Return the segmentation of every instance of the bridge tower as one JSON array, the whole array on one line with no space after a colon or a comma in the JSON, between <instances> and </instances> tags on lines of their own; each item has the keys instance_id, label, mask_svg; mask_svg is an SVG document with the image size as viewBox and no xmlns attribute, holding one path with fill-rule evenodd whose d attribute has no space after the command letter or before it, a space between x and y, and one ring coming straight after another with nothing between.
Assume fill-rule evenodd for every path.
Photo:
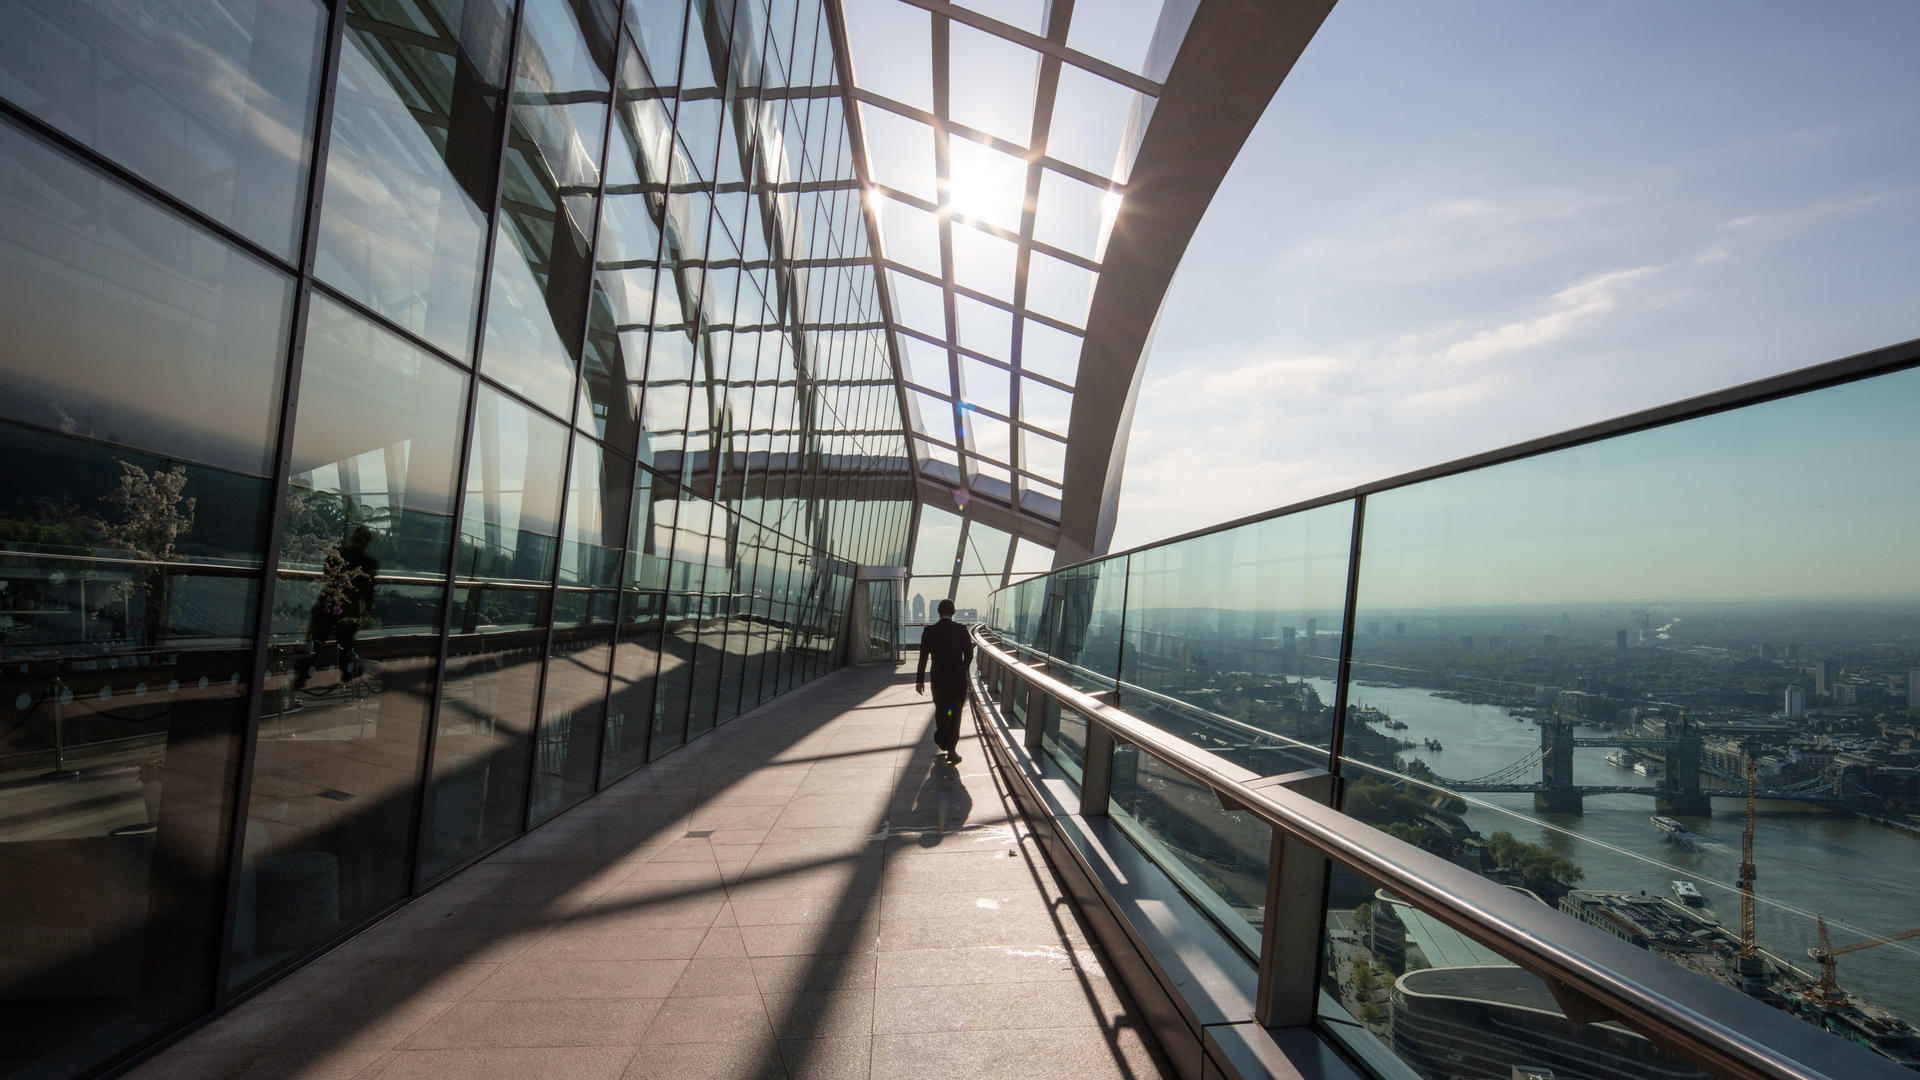
<instances>
[{"instance_id":1,"label":"bridge tower","mask_svg":"<svg viewBox=\"0 0 1920 1080\"><path fill-rule=\"evenodd\" d=\"M1552 716L1541 721L1542 779L1534 794L1534 808L1540 812L1579 814L1583 812L1583 796L1573 779L1574 727L1572 720L1561 716L1557 710Z\"/></svg>"},{"instance_id":2,"label":"bridge tower","mask_svg":"<svg viewBox=\"0 0 1920 1080\"><path fill-rule=\"evenodd\" d=\"M1698 726L1688 720L1684 708L1675 720L1666 721L1666 736L1669 741L1666 764L1656 798L1656 808L1665 813L1690 816L1711 816L1711 799L1701 791L1700 776L1703 760L1703 741Z\"/></svg>"}]
</instances>

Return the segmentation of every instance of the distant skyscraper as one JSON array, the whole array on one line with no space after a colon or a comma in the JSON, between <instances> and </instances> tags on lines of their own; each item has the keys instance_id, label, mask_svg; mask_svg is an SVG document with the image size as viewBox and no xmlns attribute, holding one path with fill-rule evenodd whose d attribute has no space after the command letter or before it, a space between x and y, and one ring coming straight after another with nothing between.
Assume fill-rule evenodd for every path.
<instances>
[{"instance_id":1,"label":"distant skyscraper","mask_svg":"<svg viewBox=\"0 0 1920 1080\"><path fill-rule=\"evenodd\" d=\"M1627 652L1628 646L1628 638L1626 630L1622 629L1616 632L1616 649L1617 653L1623 655Z\"/></svg>"},{"instance_id":2,"label":"distant skyscraper","mask_svg":"<svg viewBox=\"0 0 1920 1080\"><path fill-rule=\"evenodd\" d=\"M1816 695L1833 695L1838 682L1839 662L1833 659L1821 659L1814 670Z\"/></svg>"},{"instance_id":3,"label":"distant skyscraper","mask_svg":"<svg viewBox=\"0 0 1920 1080\"><path fill-rule=\"evenodd\" d=\"M1786 647L1786 659L1790 661L1797 661L1799 658L1799 647L1797 643L1789 643Z\"/></svg>"},{"instance_id":4,"label":"distant skyscraper","mask_svg":"<svg viewBox=\"0 0 1920 1080\"><path fill-rule=\"evenodd\" d=\"M1308 648L1314 648L1317 641L1317 619L1309 618L1306 624L1306 641Z\"/></svg>"},{"instance_id":5,"label":"distant skyscraper","mask_svg":"<svg viewBox=\"0 0 1920 1080\"><path fill-rule=\"evenodd\" d=\"M1907 703L1909 709L1920 709L1920 667L1909 669L1907 676Z\"/></svg>"},{"instance_id":6,"label":"distant skyscraper","mask_svg":"<svg viewBox=\"0 0 1920 1080\"><path fill-rule=\"evenodd\" d=\"M912 599L912 617L915 622L925 622L927 606L925 598L923 594L916 593Z\"/></svg>"},{"instance_id":7,"label":"distant skyscraper","mask_svg":"<svg viewBox=\"0 0 1920 1080\"><path fill-rule=\"evenodd\" d=\"M1282 631L1282 637L1283 649L1288 652L1294 651L1296 644L1296 628L1292 626L1285 626Z\"/></svg>"},{"instance_id":8,"label":"distant skyscraper","mask_svg":"<svg viewBox=\"0 0 1920 1080\"><path fill-rule=\"evenodd\" d=\"M1788 687L1785 692L1783 703L1783 714L1789 718L1801 718L1805 716L1806 710L1806 692L1804 687L1796 684Z\"/></svg>"}]
</instances>

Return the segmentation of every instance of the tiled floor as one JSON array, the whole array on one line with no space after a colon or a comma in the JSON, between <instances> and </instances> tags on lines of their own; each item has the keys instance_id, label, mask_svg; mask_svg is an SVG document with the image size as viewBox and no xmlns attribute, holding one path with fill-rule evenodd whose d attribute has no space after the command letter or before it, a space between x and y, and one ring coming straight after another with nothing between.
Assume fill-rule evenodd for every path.
<instances>
[{"instance_id":1,"label":"tiled floor","mask_svg":"<svg viewBox=\"0 0 1920 1080\"><path fill-rule=\"evenodd\" d=\"M244 1077L352 1078L826 1078L1161 1077L1161 1068L1119 1001L1036 850L1009 814L971 729L958 768L934 763L929 699L914 696L910 672L871 667L838 672L743 716L532 833L143 1065L136 1079Z\"/></svg>"}]
</instances>

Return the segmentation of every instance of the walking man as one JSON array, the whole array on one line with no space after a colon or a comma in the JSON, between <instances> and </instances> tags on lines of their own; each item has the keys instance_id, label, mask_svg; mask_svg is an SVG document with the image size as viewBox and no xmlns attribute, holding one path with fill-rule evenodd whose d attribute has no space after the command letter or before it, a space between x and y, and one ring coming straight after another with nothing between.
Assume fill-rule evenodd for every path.
<instances>
[{"instance_id":1,"label":"walking man","mask_svg":"<svg viewBox=\"0 0 1920 1080\"><path fill-rule=\"evenodd\" d=\"M967 631L951 619L956 608L951 599L941 599L938 605L939 621L924 627L915 690L924 695L929 662L932 666L933 688L936 721L935 740L946 762L951 765L962 760L956 749L959 734L960 716L967 694L967 671L973 658L973 644Z\"/></svg>"}]
</instances>

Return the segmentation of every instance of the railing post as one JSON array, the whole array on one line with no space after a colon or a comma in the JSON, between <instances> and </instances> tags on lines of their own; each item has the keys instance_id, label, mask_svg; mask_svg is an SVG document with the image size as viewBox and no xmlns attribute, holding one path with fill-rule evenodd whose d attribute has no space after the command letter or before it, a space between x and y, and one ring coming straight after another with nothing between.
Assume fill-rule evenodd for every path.
<instances>
[{"instance_id":1,"label":"railing post","mask_svg":"<svg viewBox=\"0 0 1920 1080\"><path fill-rule=\"evenodd\" d=\"M1313 1021L1317 1002L1328 864L1325 856L1276 827L1272 828L1254 1018L1267 1028L1301 1027ZM1331 799L1334 777L1318 769L1268 778L1252 787L1282 786L1325 804Z\"/></svg>"},{"instance_id":2,"label":"railing post","mask_svg":"<svg viewBox=\"0 0 1920 1080\"><path fill-rule=\"evenodd\" d=\"M1032 683L1025 683L1021 689L1027 694L1026 725L1024 732L1024 745L1036 758L1042 749L1048 709L1057 709L1057 705L1052 698Z\"/></svg>"},{"instance_id":3,"label":"railing post","mask_svg":"<svg viewBox=\"0 0 1920 1080\"><path fill-rule=\"evenodd\" d=\"M1081 817L1105 817L1108 813L1116 743L1108 729L1089 719L1085 751L1079 813Z\"/></svg>"}]
</instances>

